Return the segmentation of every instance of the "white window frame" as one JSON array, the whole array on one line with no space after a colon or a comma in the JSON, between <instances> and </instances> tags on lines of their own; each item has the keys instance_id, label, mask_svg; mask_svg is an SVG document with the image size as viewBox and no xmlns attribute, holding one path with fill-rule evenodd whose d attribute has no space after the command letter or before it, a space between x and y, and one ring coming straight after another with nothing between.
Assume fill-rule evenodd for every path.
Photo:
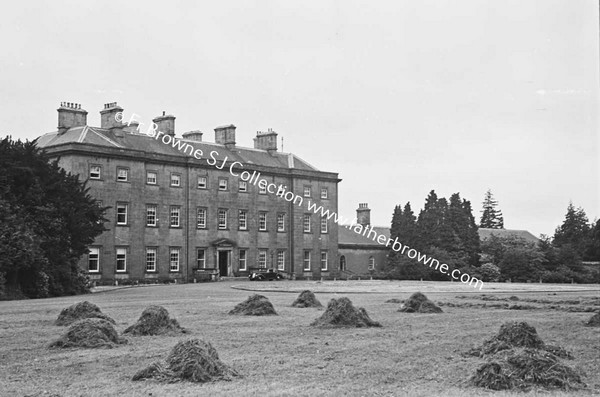
<instances>
[{"instance_id":1,"label":"white window frame","mask_svg":"<svg viewBox=\"0 0 600 397\"><path fill-rule=\"evenodd\" d=\"M129 181L128 177L129 169L125 167L117 167L117 181L121 182L125 182Z\"/></svg>"},{"instance_id":2,"label":"white window frame","mask_svg":"<svg viewBox=\"0 0 600 397\"><path fill-rule=\"evenodd\" d=\"M260 211L259 214L259 231L267 231L267 212L265 211Z\"/></svg>"},{"instance_id":3,"label":"white window frame","mask_svg":"<svg viewBox=\"0 0 600 397\"><path fill-rule=\"evenodd\" d=\"M115 269L117 273L123 273L127 272L127 248L121 247L120 248L116 248L116 262ZM122 261L123 267L122 269L119 269L119 265L120 261Z\"/></svg>"},{"instance_id":4,"label":"white window frame","mask_svg":"<svg viewBox=\"0 0 600 397\"><path fill-rule=\"evenodd\" d=\"M145 271L148 272L156 272L157 268L157 263L158 251L157 247L146 247L146 262Z\"/></svg>"},{"instance_id":5,"label":"white window frame","mask_svg":"<svg viewBox=\"0 0 600 397\"><path fill-rule=\"evenodd\" d=\"M98 247L90 247L88 250L88 272L91 273L99 273L100 271L100 248ZM95 269L91 269L91 263L95 261Z\"/></svg>"},{"instance_id":6,"label":"white window frame","mask_svg":"<svg viewBox=\"0 0 600 397\"><path fill-rule=\"evenodd\" d=\"M375 260L376 259L372 256L369 257L368 270L374 270L376 266Z\"/></svg>"},{"instance_id":7,"label":"white window frame","mask_svg":"<svg viewBox=\"0 0 600 397\"><path fill-rule=\"evenodd\" d=\"M227 230L227 216L228 212L227 209L218 209L218 229L221 230Z\"/></svg>"},{"instance_id":8,"label":"white window frame","mask_svg":"<svg viewBox=\"0 0 600 397\"><path fill-rule=\"evenodd\" d=\"M247 192L247 182L245 181L240 180L238 188L239 192Z\"/></svg>"},{"instance_id":9,"label":"white window frame","mask_svg":"<svg viewBox=\"0 0 600 397\"><path fill-rule=\"evenodd\" d=\"M305 197L311 197L312 191L311 186L306 185L304 186L303 195Z\"/></svg>"},{"instance_id":10,"label":"white window frame","mask_svg":"<svg viewBox=\"0 0 600 397\"><path fill-rule=\"evenodd\" d=\"M170 247L169 252L169 271L172 272L179 272L180 268L180 260L181 254L180 256L181 249L177 247Z\"/></svg>"},{"instance_id":11,"label":"white window frame","mask_svg":"<svg viewBox=\"0 0 600 397\"><path fill-rule=\"evenodd\" d=\"M205 269L206 267L206 248L197 248L196 251L196 264L199 269Z\"/></svg>"},{"instance_id":12,"label":"white window frame","mask_svg":"<svg viewBox=\"0 0 600 397\"><path fill-rule=\"evenodd\" d=\"M239 271L246 271L247 269L247 256L248 250L246 249L239 249L238 256L238 261Z\"/></svg>"},{"instance_id":13,"label":"white window frame","mask_svg":"<svg viewBox=\"0 0 600 397\"><path fill-rule=\"evenodd\" d=\"M157 216L158 212L158 205L154 204L147 204L146 207L146 226L151 227L155 227L157 226L158 218Z\"/></svg>"},{"instance_id":14,"label":"white window frame","mask_svg":"<svg viewBox=\"0 0 600 397\"><path fill-rule=\"evenodd\" d=\"M320 194L321 199L328 199L328 188L326 187L322 187L321 190L321 196Z\"/></svg>"},{"instance_id":15,"label":"white window frame","mask_svg":"<svg viewBox=\"0 0 600 397\"><path fill-rule=\"evenodd\" d=\"M207 219L207 208L203 207L197 207L197 216L196 225L197 229L206 229L207 227L206 223Z\"/></svg>"},{"instance_id":16,"label":"white window frame","mask_svg":"<svg viewBox=\"0 0 600 397\"><path fill-rule=\"evenodd\" d=\"M267 250L263 249L259 249L258 252L257 259L258 267L262 269L266 269L267 267Z\"/></svg>"},{"instance_id":17,"label":"white window frame","mask_svg":"<svg viewBox=\"0 0 600 397\"><path fill-rule=\"evenodd\" d=\"M259 189L259 194L267 194L267 186L269 185L259 184L258 183Z\"/></svg>"},{"instance_id":18,"label":"white window frame","mask_svg":"<svg viewBox=\"0 0 600 397\"><path fill-rule=\"evenodd\" d=\"M227 191L228 189L228 179L226 178L219 178L219 191Z\"/></svg>"},{"instance_id":19,"label":"white window frame","mask_svg":"<svg viewBox=\"0 0 600 397\"><path fill-rule=\"evenodd\" d=\"M277 269L281 271L285 270L285 250L278 250L277 255Z\"/></svg>"},{"instance_id":20,"label":"white window frame","mask_svg":"<svg viewBox=\"0 0 600 397\"><path fill-rule=\"evenodd\" d=\"M321 271L327 271L328 269L328 252L326 251L321 251Z\"/></svg>"},{"instance_id":21,"label":"white window frame","mask_svg":"<svg viewBox=\"0 0 600 397\"><path fill-rule=\"evenodd\" d=\"M247 219L248 211L246 210L239 210L239 218L238 216L239 224L239 230L248 230L248 224Z\"/></svg>"},{"instance_id":22,"label":"white window frame","mask_svg":"<svg viewBox=\"0 0 600 397\"><path fill-rule=\"evenodd\" d=\"M179 206L171 205L169 211L169 224L171 228L179 228L181 224L180 219L181 221L181 207Z\"/></svg>"},{"instance_id":23,"label":"white window frame","mask_svg":"<svg viewBox=\"0 0 600 397\"><path fill-rule=\"evenodd\" d=\"M311 215L309 214L304 214L303 217L303 232L306 233L311 233Z\"/></svg>"},{"instance_id":24,"label":"white window frame","mask_svg":"<svg viewBox=\"0 0 600 397\"><path fill-rule=\"evenodd\" d=\"M310 271L311 269L311 257L312 255L310 250L304 250L303 253L303 270L306 271Z\"/></svg>"},{"instance_id":25,"label":"white window frame","mask_svg":"<svg viewBox=\"0 0 600 397\"><path fill-rule=\"evenodd\" d=\"M151 185L156 185L157 183L157 172L153 171L147 171L146 174L146 184ZM151 175L153 175L153 178L151 178Z\"/></svg>"},{"instance_id":26,"label":"white window frame","mask_svg":"<svg viewBox=\"0 0 600 397\"><path fill-rule=\"evenodd\" d=\"M170 178L170 186L175 187L180 187L181 185L181 174L177 173L171 173Z\"/></svg>"},{"instance_id":27,"label":"white window frame","mask_svg":"<svg viewBox=\"0 0 600 397\"><path fill-rule=\"evenodd\" d=\"M89 179L93 179L98 180L102 179L102 166L98 165L91 165L90 168L89 175ZM97 172L94 172L95 169L97 169ZM97 174L97 176L93 176L96 174Z\"/></svg>"},{"instance_id":28,"label":"white window frame","mask_svg":"<svg viewBox=\"0 0 600 397\"><path fill-rule=\"evenodd\" d=\"M197 188L200 189L207 189L208 185L208 178L205 176L200 176L198 177Z\"/></svg>"},{"instance_id":29,"label":"white window frame","mask_svg":"<svg viewBox=\"0 0 600 397\"><path fill-rule=\"evenodd\" d=\"M122 202L118 202L116 205L116 224L119 225L127 225L128 223L128 203ZM119 215L123 215L124 216L124 220L123 222L119 222ZM119 212L120 208L124 209L124 212Z\"/></svg>"},{"instance_id":30,"label":"white window frame","mask_svg":"<svg viewBox=\"0 0 600 397\"><path fill-rule=\"evenodd\" d=\"M321 217L320 228L321 234L327 234L328 232L328 221L327 217L323 216Z\"/></svg>"},{"instance_id":31,"label":"white window frame","mask_svg":"<svg viewBox=\"0 0 600 397\"><path fill-rule=\"evenodd\" d=\"M277 216L277 231L280 232L285 232L285 213L278 213Z\"/></svg>"}]
</instances>

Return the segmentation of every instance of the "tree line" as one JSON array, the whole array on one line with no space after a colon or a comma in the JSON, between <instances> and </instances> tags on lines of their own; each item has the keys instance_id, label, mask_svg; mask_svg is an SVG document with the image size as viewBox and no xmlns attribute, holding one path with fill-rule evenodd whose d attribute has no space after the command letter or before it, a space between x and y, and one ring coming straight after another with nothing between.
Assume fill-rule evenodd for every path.
<instances>
[{"instance_id":1,"label":"tree line","mask_svg":"<svg viewBox=\"0 0 600 397\"><path fill-rule=\"evenodd\" d=\"M409 203L395 206L392 218L390 232L392 238L431 256L448 265L483 281L544 282L564 283L569 282L587 283L600 281L600 266L592 264L586 267L586 262L600 262L600 220L589 222L584 210L569 204L565 218L552 237L542 235L537 243L529 241L513 233L498 233L480 241L478 228L504 229L504 218L490 190L485 193L479 225L475 220L470 202L455 192L449 199L439 197L432 189L417 217ZM380 272L383 278L418 280L449 280L450 277L427 267L417 261L390 249L387 264Z\"/></svg>"}]
</instances>

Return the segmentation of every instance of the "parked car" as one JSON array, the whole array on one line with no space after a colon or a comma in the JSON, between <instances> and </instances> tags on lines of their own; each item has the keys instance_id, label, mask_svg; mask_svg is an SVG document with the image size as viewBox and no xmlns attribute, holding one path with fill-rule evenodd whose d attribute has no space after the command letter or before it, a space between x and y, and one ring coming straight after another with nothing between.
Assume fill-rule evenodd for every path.
<instances>
[{"instance_id":1,"label":"parked car","mask_svg":"<svg viewBox=\"0 0 600 397\"><path fill-rule=\"evenodd\" d=\"M283 275L277 272L273 269L269 269L265 271L254 271L249 275L249 279L252 281L275 280L279 280L283 278Z\"/></svg>"}]
</instances>

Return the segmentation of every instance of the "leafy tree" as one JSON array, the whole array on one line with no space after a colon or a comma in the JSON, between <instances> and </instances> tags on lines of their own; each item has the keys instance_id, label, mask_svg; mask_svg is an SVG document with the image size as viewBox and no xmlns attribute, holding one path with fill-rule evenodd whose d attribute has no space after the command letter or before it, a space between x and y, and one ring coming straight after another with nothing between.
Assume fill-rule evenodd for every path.
<instances>
[{"instance_id":1,"label":"leafy tree","mask_svg":"<svg viewBox=\"0 0 600 397\"><path fill-rule=\"evenodd\" d=\"M0 141L0 199L1 203L0 253L8 253L0 258L0 272L4 273L8 290L19 290L28 297L56 296L86 292L85 279L77 265L78 259L87 252L87 247L105 230L103 213L107 209L99 207L95 199L90 196L85 185L79 181L77 175L71 175L58 166L58 161L49 162L48 156L31 142L14 141L8 137ZM12 229L20 237L16 239L6 231ZM12 251L19 257L17 261L9 256ZM27 254L20 252L26 250Z\"/></svg>"},{"instance_id":2,"label":"leafy tree","mask_svg":"<svg viewBox=\"0 0 600 397\"><path fill-rule=\"evenodd\" d=\"M500 280L501 272L499 267L490 263L485 263L479 267L478 271L481 276L483 282L495 282Z\"/></svg>"},{"instance_id":3,"label":"leafy tree","mask_svg":"<svg viewBox=\"0 0 600 397\"><path fill-rule=\"evenodd\" d=\"M584 258L589 261L600 261L600 219L598 219L590 230L589 233L588 244L587 244Z\"/></svg>"},{"instance_id":4,"label":"leafy tree","mask_svg":"<svg viewBox=\"0 0 600 397\"><path fill-rule=\"evenodd\" d=\"M498 208L497 210L498 203L493 197L492 193L489 188L486 193L484 198L482 214L480 222L480 228L504 229L503 217L502 213Z\"/></svg>"},{"instance_id":5,"label":"leafy tree","mask_svg":"<svg viewBox=\"0 0 600 397\"><path fill-rule=\"evenodd\" d=\"M537 280L540 273L544 268L543 266L546 260L542 252L538 246L522 238L514 236L500 237L492 234L492 236L484 240L481 244L482 251L491 262L494 265L499 267L501 272L501 279L510 279L513 281L518 281Z\"/></svg>"}]
</instances>

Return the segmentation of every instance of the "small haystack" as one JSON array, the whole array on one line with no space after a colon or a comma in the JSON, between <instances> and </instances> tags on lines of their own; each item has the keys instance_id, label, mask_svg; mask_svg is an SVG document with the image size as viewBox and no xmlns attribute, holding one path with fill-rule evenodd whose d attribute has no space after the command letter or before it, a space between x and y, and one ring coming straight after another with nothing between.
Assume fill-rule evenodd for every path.
<instances>
[{"instance_id":1,"label":"small haystack","mask_svg":"<svg viewBox=\"0 0 600 397\"><path fill-rule=\"evenodd\" d=\"M238 304L228 314L239 315L252 315L256 316L269 315L277 315L276 311L270 301L266 297L261 295L256 294L251 296L245 301Z\"/></svg>"},{"instance_id":2,"label":"small haystack","mask_svg":"<svg viewBox=\"0 0 600 397\"><path fill-rule=\"evenodd\" d=\"M577 371L560 363L558 357L547 351L536 349L527 348L523 349L513 349L502 353L493 361L483 364L476 372L470 381L476 386L497 390L516 389L527 390L535 386L550 389L575 390L586 387Z\"/></svg>"},{"instance_id":3,"label":"small haystack","mask_svg":"<svg viewBox=\"0 0 600 397\"><path fill-rule=\"evenodd\" d=\"M292 304L293 307L305 308L310 307L322 307L322 303L318 300L313 292L309 290L305 290L301 292L301 293Z\"/></svg>"},{"instance_id":4,"label":"small haystack","mask_svg":"<svg viewBox=\"0 0 600 397\"><path fill-rule=\"evenodd\" d=\"M177 320L170 318L167 310L161 306L148 306L142 313L137 322L126 329L124 333L130 334L138 336L145 335L174 335L189 332L180 326Z\"/></svg>"},{"instance_id":5,"label":"small haystack","mask_svg":"<svg viewBox=\"0 0 600 397\"><path fill-rule=\"evenodd\" d=\"M83 301L63 309L55 322L55 325L64 326L69 325L79 320L89 318L98 318L106 320L113 324L116 324L112 318L102 313L99 307L87 301Z\"/></svg>"},{"instance_id":6,"label":"small haystack","mask_svg":"<svg viewBox=\"0 0 600 397\"><path fill-rule=\"evenodd\" d=\"M595 327L600 327L600 312L596 312L585 324L586 326Z\"/></svg>"},{"instance_id":7,"label":"small haystack","mask_svg":"<svg viewBox=\"0 0 600 397\"><path fill-rule=\"evenodd\" d=\"M230 380L232 376L237 376L237 372L223 363L219 358L217 352L211 344L198 339L193 339L180 342L172 349L165 362L155 362L146 368L139 371L132 377L133 381L148 379L155 379L166 382L175 382L180 380L184 380L203 383L218 380Z\"/></svg>"},{"instance_id":8,"label":"small haystack","mask_svg":"<svg viewBox=\"0 0 600 397\"><path fill-rule=\"evenodd\" d=\"M117 332L111 323L103 319L97 318L86 318L78 321L72 324L64 335L59 339L50 344L50 348L67 348L71 347L94 348L106 347L111 348L119 344L127 343L127 340L120 338Z\"/></svg>"},{"instance_id":9,"label":"small haystack","mask_svg":"<svg viewBox=\"0 0 600 397\"><path fill-rule=\"evenodd\" d=\"M418 313L443 313L442 309L440 308L431 301L423 294L419 292L416 292L409 297L404 303L398 311L402 312L411 313L417 312Z\"/></svg>"},{"instance_id":10,"label":"small haystack","mask_svg":"<svg viewBox=\"0 0 600 397\"><path fill-rule=\"evenodd\" d=\"M333 299L329 302L325 311L322 316L313 321L311 325L325 328L334 327L343 327L347 328L358 327L381 327L380 323L371 320L364 308L355 308L352 303L348 298L343 297L338 299Z\"/></svg>"},{"instance_id":11,"label":"small haystack","mask_svg":"<svg viewBox=\"0 0 600 397\"><path fill-rule=\"evenodd\" d=\"M490 339L484 342L482 346L470 350L466 355L482 356L496 353L503 350L507 350L515 347L541 349L545 347L544 343L537 333L536 329L525 322L507 322L501 326L498 334Z\"/></svg>"}]
</instances>

